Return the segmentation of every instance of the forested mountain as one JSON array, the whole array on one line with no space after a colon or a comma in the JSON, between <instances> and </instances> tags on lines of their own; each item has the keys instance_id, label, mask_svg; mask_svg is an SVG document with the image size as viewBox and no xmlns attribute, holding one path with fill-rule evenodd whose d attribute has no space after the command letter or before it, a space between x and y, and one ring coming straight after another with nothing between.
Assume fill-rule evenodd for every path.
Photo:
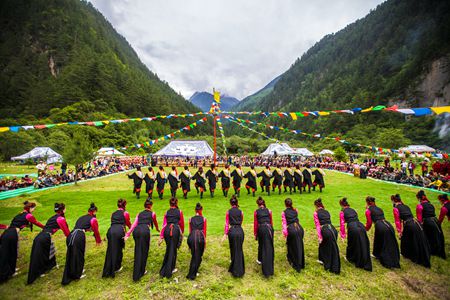
<instances>
[{"instance_id":1,"label":"forested mountain","mask_svg":"<svg viewBox=\"0 0 450 300\"><path fill-rule=\"evenodd\" d=\"M189 101L193 104L198 107L203 111L209 111L210 108L212 103L214 102L214 98L212 94L207 92L196 92L190 97ZM226 95L221 95L221 110L226 111L230 110L232 107L239 103L239 100L233 97Z\"/></svg>"},{"instance_id":2,"label":"forested mountain","mask_svg":"<svg viewBox=\"0 0 450 300\"><path fill-rule=\"evenodd\" d=\"M250 109L271 111L278 110L294 111L343 109L357 107L366 107L379 104L399 104L404 107L450 105L450 1L438 0L388 0L369 13L366 17L355 22L338 32L326 36L300 57L281 77L271 92L256 100L243 100L236 109L243 107ZM391 131L394 136L401 135L405 142L427 143L439 147L449 147L450 142L449 135L438 137L434 127L434 117L406 118L402 115L385 113L373 113L364 115L346 116L337 115L316 120L309 118L297 122L297 127L306 131L344 135L362 143L383 143L387 147L393 147L397 144L381 138L378 133L383 131L383 136Z\"/></svg>"},{"instance_id":3,"label":"forested mountain","mask_svg":"<svg viewBox=\"0 0 450 300\"><path fill-rule=\"evenodd\" d=\"M237 104L238 105L233 106L232 110L235 111L244 111L250 109L250 110L257 105L261 99L267 95L271 92L272 92L275 85L281 77L282 76L278 76L265 86L261 89L255 93L251 95L246 97Z\"/></svg>"}]
</instances>

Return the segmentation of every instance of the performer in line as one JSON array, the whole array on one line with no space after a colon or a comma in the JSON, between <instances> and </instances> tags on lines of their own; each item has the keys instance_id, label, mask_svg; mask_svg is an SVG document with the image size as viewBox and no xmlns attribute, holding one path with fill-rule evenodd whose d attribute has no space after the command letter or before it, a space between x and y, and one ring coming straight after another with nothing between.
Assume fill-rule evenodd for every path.
<instances>
[{"instance_id":1,"label":"performer in line","mask_svg":"<svg viewBox=\"0 0 450 300\"><path fill-rule=\"evenodd\" d=\"M213 199L216 186L218 179L218 172L216 171L216 167L213 163L211 166L211 169L207 171L205 175L208 180L209 187L211 199L212 197Z\"/></svg>"},{"instance_id":2,"label":"performer in line","mask_svg":"<svg viewBox=\"0 0 450 300\"><path fill-rule=\"evenodd\" d=\"M176 265L177 251L181 245L183 237L184 229L184 219L182 211L178 207L178 198L171 198L169 202L170 207L164 216L163 224L160 235L159 246L165 239L166 246L166 250L163 263L160 272L160 276L170 279L173 273L177 272Z\"/></svg>"},{"instance_id":3,"label":"performer in line","mask_svg":"<svg viewBox=\"0 0 450 300\"><path fill-rule=\"evenodd\" d=\"M279 194L281 194L281 187L283 183L283 171L281 170L279 165L278 164L272 174L272 176L274 179L272 185L272 192L276 191L275 190L275 188L278 188Z\"/></svg>"},{"instance_id":4,"label":"performer in line","mask_svg":"<svg viewBox=\"0 0 450 300\"><path fill-rule=\"evenodd\" d=\"M243 212L239 208L237 196L233 195L230 199L231 208L227 211L226 216L224 234L222 241L223 241L228 237L230 252L231 260L230 265L228 270L232 275L234 277L243 277L245 273L245 267L243 249L244 236L244 232L242 228L243 216Z\"/></svg>"},{"instance_id":5,"label":"performer in line","mask_svg":"<svg viewBox=\"0 0 450 300\"><path fill-rule=\"evenodd\" d=\"M424 231L426 237L430 246L430 254L446 259L445 244L444 235L442 230L441 225L436 217L435 208L430 202L422 189L416 195L417 200L418 198L419 203L416 207L416 212L417 220L422 224Z\"/></svg>"},{"instance_id":6,"label":"performer in line","mask_svg":"<svg viewBox=\"0 0 450 300\"><path fill-rule=\"evenodd\" d=\"M251 194L250 193L250 188L252 192L252 196L255 197L255 193L257 189L257 174L255 170L254 169L254 165L251 165L250 169L244 176L244 178L247 178L247 182L245 186L246 186L247 191L247 195Z\"/></svg>"},{"instance_id":7,"label":"performer in line","mask_svg":"<svg viewBox=\"0 0 450 300\"><path fill-rule=\"evenodd\" d=\"M227 197L230 186L231 178L231 174L229 165L225 165L225 168L219 173L218 177L222 178L221 179L222 188L223 194L226 198Z\"/></svg>"},{"instance_id":8,"label":"performer in line","mask_svg":"<svg viewBox=\"0 0 450 300\"><path fill-rule=\"evenodd\" d=\"M305 266L304 244L303 242L304 234L304 230L299 222L298 215L298 210L293 207L292 199L288 198L284 200L286 209L282 213L282 232L284 237L286 241L287 251L287 258L290 265L299 273Z\"/></svg>"},{"instance_id":9,"label":"performer in line","mask_svg":"<svg viewBox=\"0 0 450 300\"><path fill-rule=\"evenodd\" d=\"M272 211L266 208L265 202L260 196L256 201L258 208L254 213L254 234L255 238L258 242L258 257L256 261L258 264L262 265L262 271L265 277L271 277L274 273L274 250L273 237L274 233L273 224Z\"/></svg>"},{"instance_id":10,"label":"performer in line","mask_svg":"<svg viewBox=\"0 0 450 300\"><path fill-rule=\"evenodd\" d=\"M69 284L73 280L77 280L85 277L84 273L85 258L86 236L85 231L93 231L97 246L101 244L101 239L98 227L98 222L96 218L97 208L94 203L91 203L87 214L79 218L76 223L74 228L66 240L67 250L65 267L62 280L62 284L65 285Z\"/></svg>"},{"instance_id":11,"label":"performer in line","mask_svg":"<svg viewBox=\"0 0 450 300\"><path fill-rule=\"evenodd\" d=\"M124 238L126 230L126 225L129 229L131 227L129 214L126 210L126 206L127 202L125 199L119 199L117 203L118 208L111 216L111 225L107 232L107 238L108 242L107 249L103 271L102 277L115 277L115 273L120 272L122 268L123 249L125 246Z\"/></svg>"},{"instance_id":12,"label":"performer in line","mask_svg":"<svg viewBox=\"0 0 450 300\"><path fill-rule=\"evenodd\" d=\"M410 208L402 202L399 194L391 196L391 200L394 206L393 211L396 228L399 234L401 240L400 249L402 256L409 259L413 262L422 265L427 268L431 268L430 259L430 247L421 224L416 220L414 218Z\"/></svg>"},{"instance_id":13,"label":"performer in line","mask_svg":"<svg viewBox=\"0 0 450 300\"><path fill-rule=\"evenodd\" d=\"M295 193L297 188L301 195L302 194L303 180L303 175L301 169L300 171L300 166L297 164L295 168L294 175L294 193Z\"/></svg>"},{"instance_id":14,"label":"performer in line","mask_svg":"<svg viewBox=\"0 0 450 300\"><path fill-rule=\"evenodd\" d=\"M339 203L342 208L340 215L340 234L343 241L347 236L347 242L346 259L357 267L362 268L368 271L372 271L372 265L370 253L370 244L365 227L359 220L357 213L354 209L351 208L346 198L342 198ZM347 223L347 235L345 231L345 223Z\"/></svg>"},{"instance_id":15,"label":"performer in line","mask_svg":"<svg viewBox=\"0 0 450 300\"><path fill-rule=\"evenodd\" d=\"M244 174L240 165L238 164L237 163L236 168L231 174L232 178L232 183L235 193L239 198L240 195L241 183L244 176Z\"/></svg>"},{"instance_id":16,"label":"performer in line","mask_svg":"<svg viewBox=\"0 0 450 300\"><path fill-rule=\"evenodd\" d=\"M140 195L142 183L144 178L144 175L142 171L140 166L137 166L137 171L131 174L129 174L127 175L129 179L133 179L134 188L133 189L133 193L136 194L136 198L139 199L140 199Z\"/></svg>"},{"instance_id":17,"label":"performer in line","mask_svg":"<svg viewBox=\"0 0 450 300\"><path fill-rule=\"evenodd\" d=\"M321 168L317 167L311 174L315 176L313 184L313 191L315 191L316 186L318 186L321 193L322 191L322 190L325 186L324 178L325 174L325 173Z\"/></svg>"},{"instance_id":18,"label":"performer in line","mask_svg":"<svg viewBox=\"0 0 450 300\"><path fill-rule=\"evenodd\" d=\"M303 189L304 193L306 190L306 186L308 186L308 193L312 192L311 191L311 187L313 186L312 177L312 172L309 165L306 165L306 168L302 171L303 177Z\"/></svg>"},{"instance_id":19,"label":"performer in line","mask_svg":"<svg viewBox=\"0 0 450 300\"><path fill-rule=\"evenodd\" d=\"M284 182L283 184L284 186L284 190L285 194L287 192L287 188L289 188L289 193L292 194L292 190L295 189L294 180L294 169L293 171L290 165L288 165L284 172Z\"/></svg>"},{"instance_id":20,"label":"performer in line","mask_svg":"<svg viewBox=\"0 0 450 300\"><path fill-rule=\"evenodd\" d=\"M189 219L189 236L187 241L189 248L191 252L191 259L189 271L188 275L186 277L191 280L193 280L199 275L198 271L200 267L206 243L207 221L205 217L202 216L203 208L200 203L197 203L195 210L195 216Z\"/></svg>"},{"instance_id":21,"label":"performer in line","mask_svg":"<svg viewBox=\"0 0 450 300\"><path fill-rule=\"evenodd\" d=\"M267 164L265 168L265 169L256 175L259 177L262 177L262 179L260 183L262 190L262 192L266 191L268 196L270 196L270 181L272 177L272 171L271 173L270 168Z\"/></svg>"},{"instance_id":22,"label":"performer in line","mask_svg":"<svg viewBox=\"0 0 450 300\"><path fill-rule=\"evenodd\" d=\"M337 243L338 235L337 231L331 222L331 218L329 212L325 209L321 199L319 197L314 203L316 210L314 213L314 221L319 241L319 249L318 253L319 263L324 264L324 269L336 274L340 274L340 261L339 248Z\"/></svg>"},{"instance_id":23,"label":"performer in line","mask_svg":"<svg viewBox=\"0 0 450 300\"><path fill-rule=\"evenodd\" d=\"M135 242L134 255L133 280L137 281L143 276L147 273L146 267L150 244L151 235L150 228L153 229L153 225L159 233L158 221L157 221L156 214L152 211L152 207L153 203L150 199L147 199L144 204L144 209L142 212L138 213L131 227L126 234L124 238L125 242L133 233L133 238Z\"/></svg>"},{"instance_id":24,"label":"performer in line","mask_svg":"<svg viewBox=\"0 0 450 300\"><path fill-rule=\"evenodd\" d=\"M162 165L161 167L160 165L159 170L156 176L157 186L157 191L159 198L159 199L163 199L164 188L167 181L167 176Z\"/></svg>"},{"instance_id":25,"label":"performer in line","mask_svg":"<svg viewBox=\"0 0 450 300\"><path fill-rule=\"evenodd\" d=\"M450 221L450 202L448 198L447 194L441 194L438 196L438 200L441 202L442 206L440 212L438 221L441 225L447 215L447 220Z\"/></svg>"},{"instance_id":26,"label":"performer in line","mask_svg":"<svg viewBox=\"0 0 450 300\"><path fill-rule=\"evenodd\" d=\"M190 192L190 183L191 177L192 177L190 172L188 166L185 166L183 172L179 175L180 183L181 181L180 186L183 192L183 198L186 199L187 199L188 192Z\"/></svg>"},{"instance_id":27,"label":"performer in line","mask_svg":"<svg viewBox=\"0 0 450 300\"><path fill-rule=\"evenodd\" d=\"M149 167L147 172L144 177L144 180L146 184L146 192L148 196L147 197L148 199L152 199L154 186L156 179L156 175L152 167Z\"/></svg>"},{"instance_id":28,"label":"performer in line","mask_svg":"<svg viewBox=\"0 0 450 300\"><path fill-rule=\"evenodd\" d=\"M199 191L200 191L200 199L203 199L203 194L206 189L206 177L203 171L203 169L201 166L192 178L195 180L195 187L198 195Z\"/></svg>"},{"instance_id":29,"label":"performer in line","mask_svg":"<svg viewBox=\"0 0 450 300\"><path fill-rule=\"evenodd\" d=\"M66 237L71 234L64 216L65 212L65 207L64 203L55 203L54 207L55 215L49 218L43 229L34 239L31 252L27 284L33 283L38 277L42 277L54 267L58 267L56 262L55 249L54 243L52 239L52 235L61 229Z\"/></svg>"},{"instance_id":30,"label":"performer in line","mask_svg":"<svg viewBox=\"0 0 450 300\"><path fill-rule=\"evenodd\" d=\"M176 197L176 192L178 188L179 179L178 172L175 166L172 166L172 169L168 176L168 179L170 187L171 193L171 197Z\"/></svg>"},{"instance_id":31,"label":"performer in line","mask_svg":"<svg viewBox=\"0 0 450 300\"><path fill-rule=\"evenodd\" d=\"M19 239L19 231L26 227L30 227L31 231L33 230L33 224L44 229L44 225L38 221L36 219L32 214L36 207L35 203L27 201L23 202L23 211L14 217L9 225L0 237L0 283L5 282L10 278L19 274L16 268L18 255Z\"/></svg>"},{"instance_id":32,"label":"performer in line","mask_svg":"<svg viewBox=\"0 0 450 300\"><path fill-rule=\"evenodd\" d=\"M375 230L373 246L373 256L378 259L383 266L389 268L400 268L400 255L398 243L395 234L395 229L385 218L383 210L376 205L374 197L368 196L366 199L367 208L365 213L366 217L366 223L365 227L368 232L374 222L375 226Z\"/></svg>"}]
</instances>

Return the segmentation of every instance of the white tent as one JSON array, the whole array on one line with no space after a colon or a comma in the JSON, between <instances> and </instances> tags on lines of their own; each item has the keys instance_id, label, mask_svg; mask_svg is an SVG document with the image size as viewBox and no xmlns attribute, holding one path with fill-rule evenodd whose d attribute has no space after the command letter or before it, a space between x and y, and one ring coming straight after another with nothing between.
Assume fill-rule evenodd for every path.
<instances>
[{"instance_id":1,"label":"white tent","mask_svg":"<svg viewBox=\"0 0 450 300\"><path fill-rule=\"evenodd\" d=\"M271 155L275 155L275 153L278 155L290 155L294 154L294 149L290 147L287 143L280 143L282 144L276 143L271 143L267 148L261 155L269 156Z\"/></svg>"},{"instance_id":2,"label":"white tent","mask_svg":"<svg viewBox=\"0 0 450 300\"><path fill-rule=\"evenodd\" d=\"M334 155L334 152L328 149L324 149L318 153L320 154L318 155Z\"/></svg>"},{"instance_id":3,"label":"white tent","mask_svg":"<svg viewBox=\"0 0 450 300\"><path fill-rule=\"evenodd\" d=\"M62 156L50 148L48 147L37 147L22 155L14 157L11 157L11 160L18 161L24 161L29 159L36 160L42 159L46 159L46 163L53 163L62 161Z\"/></svg>"},{"instance_id":4,"label":"white tent","mask_svg":"<svg viewBox=\"0 0 450 300\"><path fill-rule=\"evenodd\" d=\"M103 147L97 151L97 156L121 156L125 155L125 154L119 151L114 148L110 147Z\"/></svg>"},{"instance_id":5,"label":"white tent","mask_svg":"<svg viewBox=\"0 0 450 300\"><path fill-rule=\"evenodd\" d=\"M435 149L425 145L409 145L409 146L401 148L399 149L402 150L404 152L413 152L417 153L430 152L436 152L436 150Z\"/></svg>"},{"instance_id":6,"label":"white tent","mask_svg":"<svg viewBox=\"0 0 450 300\"><path fill-rule=\"evenodd\" d=\"M306 148L295 148L293 154L296 155L304 156L309 157L314 155L313 153Z\"/></svg>"},{"instance_id":7,"label":"white tent","mask_svg":"<svg viewBox=\"0 0 450 300\"><path fill-rule=\"evenodd\" d=\"M213 156L213 151L209 145L206 141L192 141L177 140L169 142L170 143L155 153L154 156L171 156L192 157L209 157Z\"/></svg>"}]
</instances>

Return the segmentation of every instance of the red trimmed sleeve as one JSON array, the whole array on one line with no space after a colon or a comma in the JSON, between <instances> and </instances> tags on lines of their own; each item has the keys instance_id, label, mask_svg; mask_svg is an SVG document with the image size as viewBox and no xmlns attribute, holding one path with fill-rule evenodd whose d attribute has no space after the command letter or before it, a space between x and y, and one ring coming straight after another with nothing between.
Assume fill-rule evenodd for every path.
<instances>
[{"instance_id":1,"label":"red trimmed sleeve","mask_svg":"<svg viewBox=\"0 0 450 300\"><path fill-rule=\"evenodd\" d=\"M255 238L257 236L258 228L257 213L257 211L254 211L254 234Z\"/></svg>"},{"instance_id":2,"label":"red trimmed sleeve","mask_svg":"<svg viewBox=\"0 0 450 300\"><path fill-rule=\"evenodd\" d=\"M128 238L132 233L138 224L139 218L139 212L136 216L135 220L130 228L126 234L125 237Z\"/></svg>"},{"instance_id":3,"label":"red trimmed sleeve","mask_svg":"<svg viewBox=\"0 0 450 300\"><path fill-rule=\"evenodd\" d=\"M101 239L99 231L98 222L96 218L92 218L90 222L91 227L94 234L95 239L97 244L99 244L101 243Z\"/></svg>"},{"instance_id":4,"label":"red trimmed sleeve","mask_svg":"<svg viewBox=\"0 0 450 300\"><path fill-rule=\"evenodd\" d=\"M270 223L272 226L273 228L273 217L272 212L273 211L269 210L270 218Z\"/></svg>"},{"instance_id":5,"label":"red trimmed sleeve","mask_svg":"<svg viewBox=\"0 0 450 300\"><path fill-rule=\"evenodd\" d=\"M189 219L189 233L191 233L192 232L191 219L190 217Z\"/></svg>"},{"instance_id":6,"label":"red trimmed sleeve","mask_svg":"<svg viewBox=\"0 0 450 300\"><path fill-rule=\"evenodd\" d=\"M286 236L287 238L288 232L287 227L287 223L285 215L285 213L283 210L282 215L282 232L285 238Z\"/></svg>"},{"instance_id":7,"label":"red trimmed sleeve","mask_svg":"<svg viewBox=\"0 0 450 300\"><path fill-rule=\"evenodd\" d=\"M367 209L365 213L366 219L366 226L365 224L366 231L369 231L372 225L372 221L371 214L369 209Z\"/></svg>"},{"instance_id":8,"label":"red trimmed sleeve","mask_svg":"<svg viewBox=\"0 0 450 300\"><path fill-rule=\"evenodd\" d=\"M394 206L393 211L395 223L396 228L399 234L403 233L402 232L402 225L401 223L399 210L395 207Z\"/></svg>"},{"instance_id":9,"label":"red trimmed sleeve","mask_svg":"<svg viewBox=\"0 0 450 300\"><path fill-rule=\"evenodd\" d=\"M157 220L156 213L153 212L152 218L153 222L154 225L157 231L159 231L159 226Z\"/></svg>"},{"instance_id":10,"label":"red trimmed sleeve","mask_svg":"<svg viewBox=\"0 0 450 300\"><path fill-rule=\"evenodd\" d=\"M346 238L345 225L345 220L343 211L341 211L340 214L340 235L342 239Z\"/></svg>"},{"instance_id":11,"label":"red trimmed sleeve","mask_svg":"<svg viewBox=\"0 0 450 300\"><path fill-rule=\"evenodd\" d=\"M446 207L444 206L442 206L440 210L440 212L438 220L439 224L442 224L443 220L444 221L446 214L447 216L448 211Z\"/></svg>"},{"instance_id":12,"label":"red trimmed sleeve","mask_svg":"<svg viewBox=\"0 0 450 300\"><path fill-rule=\"evenodd\" d=\"M61 216L59 217L58 217L56 221L57 221L58 225L63 232L66 237L70 234L70 229L69 231L68 225L65 218Z\"/></svg>"},{"instance_id":13,"label":"red trimmed sleeve","mask_svg":"<svg viewBox=\"0 0 450 300\"><path fill-rule=\"evenodd\" d=\"M224 234L228 235L229 229L229 211L227 211L226 214L225 226L224 230Z\"/></svg>"},{"instance_id":14,"label":"red trimmed sleeve","mask_svg":"<svg viewBox=\"0 0 450 300\"><path fill-rule=\"evenodd\" d=\"M207 220L206 218L202 218L204 219L204 223L203 230L204 236L206 239L207 231Z\"/></svg>"},{"instance_id":15,"label":"red trimmed sleeve","mask_svg":"<svg viewBox=\"0 0 450 300\"><path fill-rule=\"evenodd\" d=\"M44 228L44 225L38 221L36 219L31 213L28 213L26 216L26 220L31 223L41 228Z\"/></svg>"},{"instance_id":16,"label":"red trimmed sleeve","mask_svg":"<svg viewBox=\"0 0 450 300\"><path fill-rule=\"evenodd\" d=\"M160 232L160 237L161 239L164 238L164 232L165 228L167 225L167 221L166 214L164 214L163 221L163 225Z\"/></svg>"},{"instance_id":17,"label":"red trimmed sleeve","mask_svg":"<svg viewBox=\"0 0 450 300\"><path fill-rule=\"evenodd\" d=\"M129 228L131 228L130 215L128 211L124 211L125 225Z\"/></svg>"},{"instance_id":18,"label":"red trimmed sleeve","mask_svg":"<svg viewBox=\"0 0 450 300\"><path fill-rule=\"evenodd\" d=\"M316 228L317 233L319 241L321 242L323 238L321 232L321 228L320 223L317 212L314 212L314 221Z\"/></svg>"},{"instance_id":19,"label":"red trimmed sleeve","mask_svg":"<svg viewBox=\"0 0 450 300\"><path fill-rule=\"evenodd\" d=\"M420 223L423 223L423 219L422 214L423 208L422 204L418 204L416 207L416 214L417 218Z\"/></svg>"},{"instance_id":20,"label":"red trimmed sleeve","mask_svg":"<svg viewBox=\"0 0 450 300\"><path fill-rule=\"evenodd\" d=\"M180 209L180 216L179 225L182 233L184 233L184 228L185 230L184 225L185 227L184 221L184 217L182 212Z\"/></svg>"}]
</instances>

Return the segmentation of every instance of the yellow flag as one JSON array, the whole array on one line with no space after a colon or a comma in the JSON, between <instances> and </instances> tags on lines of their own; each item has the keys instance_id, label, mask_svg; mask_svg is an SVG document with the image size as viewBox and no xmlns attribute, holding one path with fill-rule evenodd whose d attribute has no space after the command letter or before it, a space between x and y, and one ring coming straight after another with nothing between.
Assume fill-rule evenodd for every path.
<instances>
[{"instance_id":1,"label":"yellow flag","mask_svg":"<svg viewBox=\"0 0 450 300\"><path fill-rule=\"evenodd\" d=\"M290 117L291 116L293 120L297 120L297 115L294 113L290 113Z\"/></svg>"},{"instance_id":2,"label":"yellow flag","mask_svg":"<svg viewBox=\"0 0 450 300\"><path fill-rule=\"evenodd\" d=\"M320 111L317 113L321 116L331 115L330 114L330 113L325 111Z\"/></svg>"},{"instance_id":3,"label":"yellow flag","mask_svg":"<svg viewBox=\"0 0 450 300\"><path fill-rule=\"evenodd\" d=\"M367 112L372 111L373 107L372 105L371 107L361 110L361 112Z\"/></svg>"},{"instance_id":4,"label":"yellow flag","mask_svg":"<svg viewBox=\"0 0 450 300\"><path fill-rule=\"evenodd\" d=\"M214 100L218 103L220 103L220 93L219 91L215 91L214 89Z\"/></svg>"},{"instance_id":5,"label":"yellow flag","mask_svg":"<svg viewBox=\"0 0 450 300\"><path fill-rule=\"evenodd\" d=\"M0 132L5 132L10 130L9 127L0 127Z\"/></svg>"},{"instance_id":6,"label":"yellow flag","mask_svg":"<svg viewBox=\"0 0 450 300\"><path fill-rule=\"evenodd\" d=\"M433 111L433 112L437 114L446 113L446 112L450 113L450 106L444 106L442 107L430 107Z\"/></svg>"}]
</instances>

